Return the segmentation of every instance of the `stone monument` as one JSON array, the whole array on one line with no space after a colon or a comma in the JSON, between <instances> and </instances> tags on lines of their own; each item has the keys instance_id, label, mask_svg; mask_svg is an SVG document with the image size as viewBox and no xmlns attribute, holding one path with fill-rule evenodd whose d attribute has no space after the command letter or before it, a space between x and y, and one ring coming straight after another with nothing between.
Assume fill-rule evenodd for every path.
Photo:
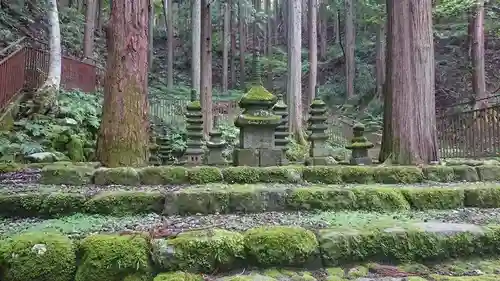
<instances>
[{"instance_id":1,"label":"stone monument","mask_svg":"<svg viewBox=\"0 0 500 281\"><path fill-rule=\"evenodd\" d=\"M367 140L364 134L365 127L361 124L356 124L353 128L353 137L351 141L351 144L346 146L346 148L351 150L352 152L350 160L350 164L355 165L372 165L372 159L368 155L368 149L373 148L374 144Z\"/></svg>"},{"instance_id":2,"label":"stone monument","mask_svg":"<svg viewBox=\"0 0 500 281\"><path fill-rule=\"evenodd\" d=\"M332 157L330 157L328 153L328 149L326 143L328 136L326 133L327 127L326 123L327 119L326 113L327 111L326 104L319 98L317 93L318 88L316 86L316 97L310 106L308 123L309 123L308 129L310 132L308 139L310 142L310 149L309 153L310 159L310 164L315 165L327 165L332 164Z\"/></svg>"},{"instance_id":3,"label":"stone monument","mask_svg":"<svg viewBox=\"0 0 500 281\"><path fill-rule=\"evenodd\" d=\"M281 116L275 115L272 111L272 107L277 103L277 98L262 86L260 78L260 68L255 55L254 62L254 74L253 85L245 95L239 100L239 106L244 110L235 121L235 125L240 129L239 140L239 147L234 149L233 156L233 164L237 166L278 166L281 162L283 151L275 146L274 137L275 129L281 122Z\"/></svg>"},{"instance_id":4,"label":"stone monument","mask_svg":"<svg viewBox=\"0 0 500 281\"><path fill-rule=\"evenodd\" d=\"M196 91L192 89L191 94L191 102L186 106L187 111L185 115L187 124L187 148L183 156L183 164L192 165L198 165L202 164L202 157L204 153L203 146L203 118L201 105L197 98Z\"/></svg>"},{"instance_id":5,"label":"stone monument","mask_svg":"<svg viewBox=\"0 0 500 281\"><path fill-rule=\"evenodd\" d=\"M278 95L278 102L273 106L273 111L275 115L281 116L281 120L280 124L276 128L275 133L275 137L274 141L275 143L275 147L282 150L283 154L282 165L286 165L288 163L286 155L287 146L289 142L288 113L287 106L283 100L283 95Z\"/></svg>"},{"instance_id":6,"label":"stone monument","mask_svg":"<svg viewBox=\"0 0 500 281\"><path fill-rule=\"evenodd\" d=\"M214 129L209 133L210 139L206 144L208 151L204 160L205 164L219 166L223 165L227 165L227 162L223 155L223 152L226 147L227 143L222 139L222 134L216 129L218 122L217 116L214 116Z\"/></svg>"}]
</instances>

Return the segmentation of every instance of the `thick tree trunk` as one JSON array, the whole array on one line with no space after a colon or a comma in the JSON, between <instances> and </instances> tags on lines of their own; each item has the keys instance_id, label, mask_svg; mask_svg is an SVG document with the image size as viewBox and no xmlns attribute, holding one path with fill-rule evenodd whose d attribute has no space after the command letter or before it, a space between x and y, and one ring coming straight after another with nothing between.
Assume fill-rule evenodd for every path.
<instances>
[{"instance_id":1,"label":"thick tree trunk","mask_svg":"<svg viewBox=\"0 0 500 281\"><path fill-rule=\"evenodd\" d=\"M309 37L309 60L310 68L308 89L307 98L307 105L311 104L315 97L315 90L317 82L317 60L318 62L317 53L318 48L317 45L317 16L318 4L317 0L309 0L309 4L308 17L309 21L308 25L309 29L308 33Z\"/></svg>"},{"instance_id":2,"label":"thick tree trunk","mask_svg":"<svg viewBox=\"0 0 500 281\"><path fill-rule=\"evenodd\" d=\"M299 143L304 144L306 143L304 133L302 129L302 110L301 87L301 34L301 7L302 5L301 0L288 0L289 6L288 58L288 68L287 95L290 120L290 133L293 134Z\"/></svg>"},{"instance_id":3,"label":"thick tree trunk","mask_svg":"<svg viewBox=\"0 0 500 281\"><path fill-rule=\"evenodd\" d=\"M151 70L153 65L154 59L154 19L155 17L154 4L153 0L149 0L148 10L149 14L148 21L148 40L150 48L149 47L148 58L148 69Z\"/></svg>"},{"instance_id":4,"label":"thick tree trunk","mask_svg":"<svg viewBox=\"0 0 500 281\"><path fill-rule=\"evenodd\" d=\"M192 76L192 87L199 96L200 92L200 88L201 56L201 0L193 0L192 15Z\"/></svg>"},{"instance_id":5,"label":"thick tree trunk","mask_svg":"<svg viewBox=\"0 0 500 281\"><path fill-rule=\"evenodd\" d=\"M265 54L268 59L270 59L272 55L272 43L273 29L272 27L273 23L273 19L271 9L271 0L264 0L265 4L265 12L267 16L266 29L266 49ZM272 66L270 63L267 68L267 75L266 88L272 91L273 87L273 79Z\"/></svg>"},{"instance_id":6,"label":"thick tree trunk","mask_svg":"<svg viewBox=\"0 0 500 281\"><path fill-rule=\"evenodd\" d=\"M376 44L375 48L376 54L376 95L378 99L382 100L383 94L383 87L385 80L385 25L385 21L377 26L376 40Z\"/></svg>"},{"instance_id":7,"label":"thick tree trunk","mask_svg":"<svg viewBox=\"0 0 500 281\"><path fill-rule=\"evenodd\" d=\"M339 10L334 10L333 21L334 19L334 29L335 39L335 43L338 44L340 43L340 14Z\"/></svg>"},{"instance_id":8,"label":"thick tree trunk","mask_svg":"<svg viewBox=\"0 0 500 281\"><path fill-rule=\"evenodd\" d=\"M326 55L327 49L327 39L328 41L327 34L327 22L328 16L326 8L325 0L319 0L322 1L322 2L319 9L319 32L320 43L319 48L319 54L320 58L324 59Z\"/></svg>"},{"instance_id":9,"label":"thick tree trunk","mask_svg":"<svg viewBox=\"0 0 500 281\"><path fill-rule=\"evenodd\" d=\"M167 38L167 45L168 43L167 50L168 50L167 57L167 88L172 90L173 86L173 70L174 50L174 46L173 42L174 38L173 9L172 0L166 0L167 2L167 33L168 31Z\"/></svg>"},{"instance_id":10,"label":"thick tree trunk","mask_svg":"<svg viewBox=\"0 0 500 281\"><path fill-rule=\"evenodd\" d=\"M204 124L204 136L207 137L212 128L213 123L212 118L212 41L211 37L212 33L211 10L211 0L202 0L201 7L202 34L201 57L201 66L202 64L201 73L201 99L200 99L202 108Z\"/></svg>"},{"instance_id":11,"label":"thick tree trunk","mask_svg":"<svg viewBox=\"0 0 500 281\"><path fill-rule=\"evenodd\" d=\"M472 87L474 95L476 99L483 99L487 97L485 77L484 42L484 0L476 0L475 11L473 18L472 31L471 61L472 63ZM475 108L483 108L487 107L487 100L476 101Z\"/></svg>"},{"instance_id":12,"label":"thick tree trunk","mask_svg":"<svg viewBox=\"0 0 500 281\"><path fill-rule=\"evenodd\" d=\"M346 16L345 23L345 64L346 86L346 98L349 99L355 96L354 88L355 68L355 42L354 11L353 0L345 0L345 12Z\"/></svg>"},{"instance_id":13,"label":"thick tree trunk","mask_svg":"<svg viewBox=\"0 0 500 281\"><path fill-rule=\"evenodd\" d=\"M229 4L225 3L223 4L224 14L223 39L223 78L222 85L223 93L226 94L228 93L228 82L229 74L228 70L230 41L230 19L231 15L230 13L230 9Z\"/></svg>"},{"instance_id":14,"label":"thick tree trunk","mask_svg":"<svg viewBox=\"0 0 500 281\"><path fill-rule=\"evenodd\" d=\"M382 161L390 158L393 163L404 165L429 163L438 160L438 153L436 129L434 85L434 59L431 5L431 0L388 0L387 5L388 12L387 49L387 68L386 83L387 91L385 95L384 129L381 156Z\"/></svg>"},{"instance_id":15,"label":"thick tree trunk","mask_svg":"<svg viewBox=\"0 0 500 281\"><path fill-rule=\"evenodd\" d=\"M48 0L48 18L50 27L49 32L49 67L47 77L43 84L38 89L34 94L32 101L26 114L28 118L34 118L40 114L45 115L57 109L57 96L61 82L62 61L61 44L61 38L58 13L56 0Z\"/></svg>"},{"instance_id":16,"label":"thick tree trunk","mask_svg":"<svg viewBox=\"0 0 500 281\"><path fill-rule=\"evenodd\" d=\"M245 63L246 45L245 22L245 13L243 5L244 5L244 0L239 0L238 8L239 16L238 14L239 20L238 19L239 35L239 44L240 66L240 89L242 90L246 90L246 74Z\"/></svg>"},{"instance_id":17,"label":"thick tree trunk","mask_svg":"<svg viewBox=\"0 0 500 281\"><path fill-rule=\"evenodd\" d=\"M96 0L87 0L86 10L85 17L84 40L83 47L83 56L84 60L90 59L90 62L93 58L94 38L95 22L96 8L97 4Z\"/></svg>"},{"instance_id":18,"label":"thick tree trunk","mask_svg":"<svg viewBox=\"0 0 500 281\"><path fill-rule=\"evenodd\" d=\"M142 166L147 164L149 152L149 132L147 91L148 55L148 1L144 0L139 1L123 0L121 1L112 1L112 11L107 33L108 58L107 58L102 119L97 146L97 157L102 164L107 167L130 166Z\"/></svg>"}]
</instances>

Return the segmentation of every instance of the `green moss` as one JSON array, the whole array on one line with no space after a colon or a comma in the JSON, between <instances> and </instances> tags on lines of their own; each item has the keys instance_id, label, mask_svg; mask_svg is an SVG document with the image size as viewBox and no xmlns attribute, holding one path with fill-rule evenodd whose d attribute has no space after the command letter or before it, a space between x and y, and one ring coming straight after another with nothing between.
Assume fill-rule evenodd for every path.
<instances>
[{"instance_id":1,"label":"green moss","mask_svg":"<svg viewBox=\"0 0 500 281\"><path fill-rule=\"evenodd\" d=\"M242 166L240 167L230 167L222 169L222 174L225 182L232 183L239 183L250 184L259 182L261 178L260 174L261 174L261 167L252 167Z\"/></svg>"},{"instance_id":2,"label":"green moss","mask_svg":"<svg viewBox=\"0 0 500 281\"><path fill-rule=\"evenodd\" d=\"M72 281L74 276L76 260L75 250L71 241L66 237L58 234L50 233L25 233L8 240L1 245L0 252L0 260L2 260L3 266L2 280L15 281Z\"/></svg>"},{"instance_id":3,"label":"green moss","mask_svg":"<svg viewBox=\"0 0 500 281\"><path fill-rule=\"evenodd\" d=\"M103 235L93 235L84 239L80 244L80 250L83 255L75 277L75 281L100 281L104 280L111 281L121 281L126 277L131 275L146 276L150 275L152 270L149 261L149 246L144 236L139 235L133 236Z\"/></svg>"},{"instance_id":4,"label":"green moss","mask_svg":"<svg viewBox=\"0 0 500 281\"><path fill-rule=\"evenodd\" d=\"M201 105L200 101L196 100L197 101L193 101L188 104L187 107L188 110L201 110Z\"/></svg>"},{"instance_id":5,"label":"green moss","mask_svg":"<svg viewBox=\"0 0 500 281\"><path fill-rule=\"evenodd\" d=\"M188 169L182 167L157 166L153 167L146 167L139 170L139 174L141 183L147 185L158 185L181 184L185 184L189 182Z\"/></svg>"},{"instance_id":6,"label":"green moss","mask_svg":"<svg viewBox=\"0 0 500 281\"><path fill-rule=\"evenodd\" d=\"M153 259L157 265L166 270L185 270L199 272L212 272L215 270L227 270L236 266L239 259L244 258L244 251L243 236L239 233L218 229L211 229L209 230L203 230L186 232L179 234L176 238L164 240L155 240L153 243Z\"/></svg>"},{"instance_id":7,"label":"green moss","mask_svg":"<svg viewBox=\"0 0 500 281\"><path fill-rule=\"evenodd\" d=\"M170 272L168 273L161 273L156 276L153 281L202 281L204 280L202 276L200 275L182 272Z\"/></svg>"},{"instance_id":8,"label":"green moss","mask_svg":"<svg viewBox=\"0 0 500 281\"><path fill-rule=\"evenodd\" d=\"M14 172L21 171L24 167L25 166L15 163L9 162L7 163L0 163L0 174L3 173Z\"/></svg>"},{"instance_id":9,"label":"green moss","mask_svg":"<svg viewBox=\"0 0 500 281\"><path fill-rule=\"evenodd\" d=\"M120 167L118 168L100 168L96 170L93 175L93 182L97 185L139 185L140 183L139 173L134 168L126 167Z\"/></svg>"},{"instance_id":10,"label":"green moss","mask_svg":"<svg viewBox=\"0 0 500 281\"><path fill-rule=\"evenodd\" d=\"M71 135L69 141L66 145L66 148L69 158L73 161L77 162L81 162L85 161L84 150L83 142L82 141L79 136L75 135Z\"/></svg>"},{"instance_id":11,"label":"green moss","mask_svg":"<svg viewBox=\"0 0 500 281\"><path fill-rule=\"evenodd\" d=\"M491 275L471 276L445 276L433 274L433 275L429 276L435 281L496 281L500 278L499 277L498 275Z\"/></svg>"},{"instance_id":12,"label":"green moss","mask_svg":"<svg viewBox=\"0 0 500 281\"><path fill-rule=\"evenodd\" d=\"M422 170L417 167L407 166L387 166L383 167L374 167L374 177L376 182L389 184L404 183L408 184L413 183L418 183L423 181L423 175Z\"/></svg>"},{"instance_id":13,"label":"green moss","mask_svg":"<svg viewBox=\"0 0 500 281\"><path fill-rule=\"evenodd\" d=\"M310 231L300 227L289 227L278 226L274 227L261 227L248 230L245 234L245 248L248 255L248 258L260 265L268 266L279 265L302 265L312 257L316 252L318 245L315 235Z\"/></svg>"},{"instance_id":14,"label":"green moss","mask_svg":"<svg viewBox=\"0 0 500 281\"><path fill-rule=\"evenodd\" d=\"M357 209L361 210L378 211L387 211L402 210L406 210L410 209L410 204L406 200L403 194L398 189L388 188L353 188L352 191L356 198L355 204Z\"/></svg>"},{"instance_id":15,"label":"green moss","mask_svg":"<svg viewBox=\"0 0 500 281\"><path fill-rule=\"evenodd\" d=\"M298 167L264 167L260 169L260 177L259 181L266 183L296 183L302 181L301 174L302 176L302 168Z\"/></svg>"},{"instance_id":16,"label":"green moss","mask_svg":"<svg viewBox=\"0 0 500 281\"><path fill-rule=\"evenodd\" d=\"M500 180L500 166L496 165L482 165L476 167L476 170L481 181L496 181Z\"/></svg>"},{"instance_id":17,"label":"green moss","mask_svg":"<svg viewBox=\"0 0 500 281\"><path fill-rule=\"evenodd\" d=\"M455 175L454 170L452 167L444 166L427 166L422 168L422 171L425 179L431 181L442 182L446 182L455 181L456 176Z\"/></svg>"},{"instance_id":18,"label":"green moss","mask_svg":"<svg viewBox=\"0 0 500 281\"><path fill-rule=\"evenodd\" d=\"M342 168L341 177L343 182L348 183L359 183L364 184L373 183L374 181L374 171L373 167L355 166L351 167L346 167Z\"/></svg>"},{"instance_id":19,"label":"green moss","mask_svg":"<svg viewBox=\"0 0 500 281\"><path fill-rule=\"evenodd\" d=\"M476 169L475 168L470 166L463 165L461 166L452 166L452 167L454 171L456 180L463 181L474 182L479 181L479 176Z\"/></svg>"},{"instance_id":20,"label":"green moss","mask_svg":"<svg viewBox=\"0 0 500 281\"><path fill-rule=\"evenodd\" d=\"M260 85L258 86L252 86L246 94L241 98L240 103L243 103L247 101L277 101L277 97L275 96L262 86Z\"/></svg>"},{"instance_id":21,"label":"green moss","mask_svg":"<svg viewBox=\"0 0 500 281\"><path fill-rule=\"evenodd\" d=\"M221 280L226 281L276 281L279 280L271 277L265 276L258 274L252 274L250 275L242 275L226 277Z\"/></svg>"},{"instance_id":22,"label":"green moss","mask_svg":"<svg viewBox=\"0 0 500 281\"><path fill-rule=\"evenodd\" d=\"M88 184L91 180L94 170L94 168L85 166L64 166L57 164L49 165L42 168L41 177L40 181L44 184L65 185L81 185Z\"/></svg>"},{"instance_id":23,"label":"green moss","mask_svg":"<svg viewBox=\"0 0 500 281\"><path fill-rule=\"evenodd\" d=\"M188 175L189 179L189 183L194 184L204 184L211 183L222 182L223 178L223 176L220 169L219 169L215 167L197 167L189 170Z\"/></svg>"},{"instance_id":24,"label":"green moss","mask_svg":"<svg viewBox=\"0 0 500 281\"><path fill-rule=\"evenodd\" d=\"M85 204L85 210L90 213L122 216L129 215L138 214L157 213L162 214L165 199L164 195L159 192L139 192L135 191L131 192L123 191L118 192L111 192L101 193L88 200Z\"/></svg>"},{"instance_id":25,"label":"green moss","mask_svg":"<svg viewBox=\"0 0 500 281\"><path fill-rule=\"evenodd\" d=\"M465 207L493 208L497 208L500 207L500 187L486 187L482 188L470 188L464 190L465 197L464 202Z\"/></svg>"},{"instance_id":26,"label":"green moss","mask_svg":"<svg viewBox=\"0 0 500 281\"><path fill-rule=\"evenodd\" d=\"M313 167L304 167L303 172L303 179L308 182L313 183L338 184L342 182L342 171L340 167L315 166Z\"/></svg>"},{"instance_id":27,"label":"green moss","mask_svg":"<svg viewBox=\"0 0 500 281\"><path fill-rule=\"evenodd\" d=\"M331 189L299 188L297 189L293 189L286 198L287 209L296 210L350 210L356 208L356 197L353 191L345 189Z\"/></svg>"},{"instance_id":28,"label":"green moss","mask_svg":"<svg viewBox=\"0 0 500 281\"><path fill-rule=\"evenodd\" d=\"M0 195L0 215L7 217L51 217L69 214L77 212L81 210L86 199L83 195L79 194L63 193L54 192L56 193L36 193L20 194Z\"/></svg>"},{"instance_id":29,"label":"green moss","mask_svg":"<svg viewBox=\"0 0 500 281\"><path fill-rule=\"evenodd\" d=\"M423 210L436 209L451 209L463 207L465 195L464 194L464 190L460 189L444 188L427 189L417 188L408 188L401 190L413 209Z\"/></svg>"}]
</instances>

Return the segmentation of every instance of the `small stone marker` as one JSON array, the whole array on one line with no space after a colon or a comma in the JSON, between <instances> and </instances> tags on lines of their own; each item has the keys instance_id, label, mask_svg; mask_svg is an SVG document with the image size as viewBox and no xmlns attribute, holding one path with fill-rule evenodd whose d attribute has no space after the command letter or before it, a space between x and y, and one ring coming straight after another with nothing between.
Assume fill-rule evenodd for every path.
<instances>
[{"instance_id":1,"label":"small stone marker","mask_svg":"<svg viewBox=\"0 0 500 281\"><path fill-rule=\"evenodd\" d=\"M217 116L214 116L214 130L209 133L210 139L206 144L208 151L205 161L206 165L214 165L218 166L227 164L226 160L223 156L223 152L226 147L227 143L222 139L222 133L221 133L215 129L218 122L216 121L218 120Z\"/></svg>"},{"instance_id":2,"label":"small stone marker","mask_svg":"<svg viewBox=\"0 0 500 281\"><path fill-rule=\"evenodd\" d=\"M275 115L281 116L281 120L280 125L276 127L275 132L275 147L282 150L283 154L282 165L286 165L288 162L286 156L286 152L287 146L289 142L288 138L289 134L288 121L288 115L287 106L283 100L283 95L278 95L278 102L273 106L273 111Z\"/></svg>"},{"instance_id":3,"label":"small stone marker","mask_svg":"<svg viewBox=\"0 0 500 281\"><path fill-rule=\"evenodd\" d=\"M310 106L309 114L310 116L308 121L309 123L308 130L312 132L310 134L307 139L311 142L309 154L310 158L310 163L313 165L329 165L334 163L336 161L332 161L332 157L329 156L326 142L329 136L326 133L327 127L326 122L327 118L326 114L327 110L326 105L317 95L315 99Z\"/></svg>"},{"instance_id":4,"label":"small stone marker","mask_svg":"<svg viewBox=\"0 0 500 281\"><path fill-rule=\"evenodd\" d=\"M365 138L364 133L365 127L361 124L356 124L353 128L353 137L351 141L351 144L346 146L346 148L352 150L352 152L350 160L350 164L357 165L372 165L372 159L368 155L368 149L373 148L374 144L368 141L366 137Z\"/></svg>"},{"instance_id":5,"label":"small stone marker","mask_svg":"<svg viewBox=\"0 0 500 281\"><path fill-rule=\"evenodd\" d=\"M239 148L235 148L233 154L233 164L239 166L276 166L281 163L282 155L282 150L275 147L274 137L275 129L281 122L281 116L274 114L271 109L277 102L277 98L262 86L260 79L260 68L255 58L254 65L254 84L246 94L239 100L239 106L244 110L235 121L235 125L240 128L239 141Z\"/></svg>"},{"instance_id":6,"label":"small stone marker","mask_svg":"<svg viewBox=\"0 0 500 281\"><path fill-rule=\"evenodd\" d=\"M183 156L183 163L189 165L198 165L202 164L202 155L204 154L203 145L203 119L202 110L200 102L196 97L196 91L192 89L191 94L191 102L186 106L187 111L185 115L187 124L187 148Z\"/></svg>"}]
</instances>

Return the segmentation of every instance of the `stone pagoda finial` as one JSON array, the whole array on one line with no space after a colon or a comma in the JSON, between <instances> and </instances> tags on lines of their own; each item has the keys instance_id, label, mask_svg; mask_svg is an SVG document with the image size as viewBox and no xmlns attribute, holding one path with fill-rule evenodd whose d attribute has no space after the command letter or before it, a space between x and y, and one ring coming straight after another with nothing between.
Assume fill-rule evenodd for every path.
<instances>
[{"instance_id":1,"label":"stone pagoda finial","mask_svg":"<svg viewBox=\"0 0 500 281\"><path fill-rule=\"evenodd\" d=\"M259 61L260 55L258 51L255 51L253 56L252 65L252 85L262 85L261 75L262 73L260 63Z\"/></svg>"},{"instance_id":2,"label":"stone pagoda finial","mask_svg":"<svg viewBox=\"0 0 500 281\"><path fill-rule=\"evenodd\" d=\"M191 92L191 102L187 105L186 109L187 111L185 115L187 124L187 148L183 156L183 163L190 165L198 165L202 163L202 156L204 152L203 147L203 119L202 110L200 102L197 98L196 91L193 89Z\"/></svg>"}]
</instances>

